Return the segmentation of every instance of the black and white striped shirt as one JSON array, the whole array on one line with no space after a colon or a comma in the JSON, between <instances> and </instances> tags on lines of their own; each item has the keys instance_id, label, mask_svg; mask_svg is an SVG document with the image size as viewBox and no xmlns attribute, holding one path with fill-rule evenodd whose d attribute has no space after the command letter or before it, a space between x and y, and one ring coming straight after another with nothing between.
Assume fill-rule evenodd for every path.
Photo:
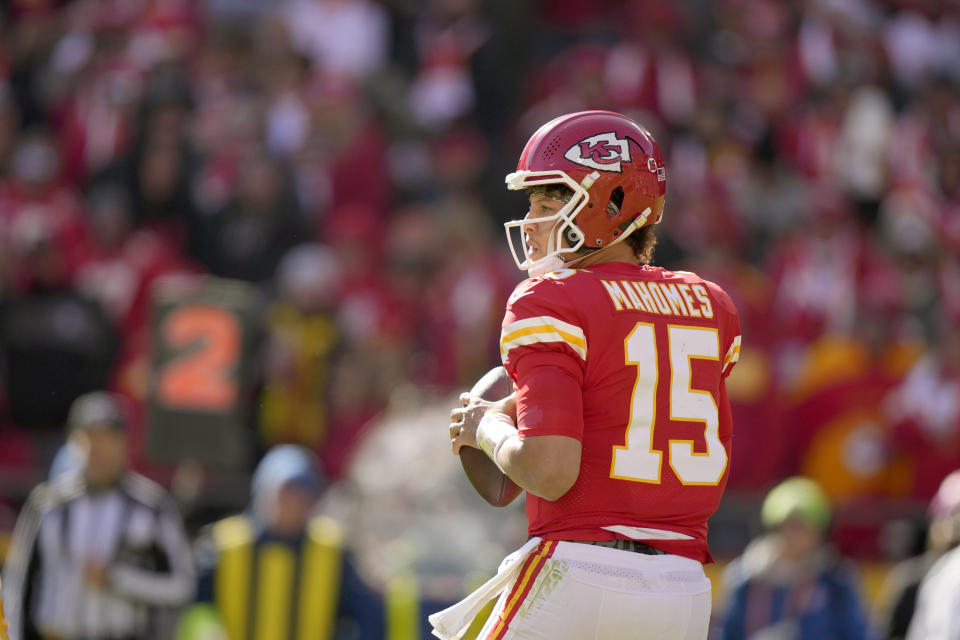
<instances>
[{"instance_id":1,"label":"black and white striped shirt","mask_svg":"<svg viewBox=\"0 0 960 640\"><path fill-rule=\"evenodd\" d=\"M179 514L170 496L160 486L138 474L128 471L116 487L103 491L91 492L80 474L70 474L34 489L19 517L3 573L2 598L12 640L28 640L45 635L69 640L122 638L126 639L155 638L157 631L151 627L155 612L187 604L194 594L195 578L191 549ZM85 579L85 567L90 564L108 567L107 588L92 587Z\"/></svg>"}]
</instances>

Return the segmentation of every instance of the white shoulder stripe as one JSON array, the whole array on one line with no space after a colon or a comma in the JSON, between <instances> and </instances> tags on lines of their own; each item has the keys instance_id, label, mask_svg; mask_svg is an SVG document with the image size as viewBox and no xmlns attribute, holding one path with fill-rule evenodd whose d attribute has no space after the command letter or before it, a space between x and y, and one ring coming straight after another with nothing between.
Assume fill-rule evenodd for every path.
<instances>
[{"instance_id":1,"label":"white shoulder stripe","mask_svg":"<svg viewBox=\"0 0 960 640\"><path fill-rule=\"evenodd\" d=\"M580 327L549 316L539 316L515 321L502 329L500 343L502 360L506 360L507 356L512 349L519 346L538 343L561 342L565 343L585 361L587 356L587 347L585 334Z\"/></svg>"}]
</instances>

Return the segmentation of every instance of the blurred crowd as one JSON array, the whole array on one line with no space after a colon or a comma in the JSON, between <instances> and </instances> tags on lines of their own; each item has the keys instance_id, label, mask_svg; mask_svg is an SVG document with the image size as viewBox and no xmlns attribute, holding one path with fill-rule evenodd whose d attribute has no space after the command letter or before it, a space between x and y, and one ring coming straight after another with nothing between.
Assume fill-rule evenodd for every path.
<instances>
[{"instance_id":1,"label":"blurred crowd","mask_svg":"<svg viewBox=\"0 0 960 640\"><path fill-rule=\"evenodd\" d=\"M286 0L3 0L0 4L0 486L5 503L0 526L8 531L29 488L46 476L74 398L87 391L108 388L129 402L131 464L177 491L192 531L213 517L188 505L223 484L210 509L220 514L246 505L249 475L265 451L278 444L300 444L317 454L330 481L342 478L381 416L464 389L498 361L497 336L505 297L520 278L506 254L499 223L523 216L526 202L502 184L526 138L544 121L565 112L599 107L626 113L649 127L665 152L670 185L654 263L698 272L730 291L740 310L745 345L729 387L737 432L729 488L755 508L766 489L796 473L816 479L837 511L832 536L844 551L875 558L889 551L885 522L921 513L945 476L960 462L960 226L960 9L943 0L737 0L662 2L651 0Z\"/></svg>"}]
</instances>

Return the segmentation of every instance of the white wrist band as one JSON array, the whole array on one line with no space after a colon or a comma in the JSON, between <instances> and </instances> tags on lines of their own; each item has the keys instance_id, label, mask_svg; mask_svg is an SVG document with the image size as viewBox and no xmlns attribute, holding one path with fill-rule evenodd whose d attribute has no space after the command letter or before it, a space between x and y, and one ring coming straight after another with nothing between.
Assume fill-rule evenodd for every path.
<instances>
[{"instance_id":1,"label":"white wrist band","mask_svg":"<svg viewBox=\"0 0 960 640\"><path fill-rule=\"evenodd\" d=\"M508 439L519 434L512 418L504 413L495 411L486 413L478 424L476 435L478 445L493 461L502 472L507 473L500 464L497 458L498 451Z\"/></svg>"}]
</instances>

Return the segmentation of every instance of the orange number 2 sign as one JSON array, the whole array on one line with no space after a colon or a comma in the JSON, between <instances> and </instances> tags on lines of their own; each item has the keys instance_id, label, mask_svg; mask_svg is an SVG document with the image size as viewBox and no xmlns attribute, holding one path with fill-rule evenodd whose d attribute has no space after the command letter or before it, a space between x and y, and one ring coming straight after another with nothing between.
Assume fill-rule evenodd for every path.
<instances>
[{"instance_id":1,"label":"orange number 2 sign","mask_svg":"<svg viewBox=\"0 0 960 640\"><path fill-rule=\"evenodd\" d=\"M226 309L204 305L188 305L172 311L166 317L161 325L162 341L177 354L160 370L157 385L157 399L168 408L221 411L230 409L235 403L238 392L235 371L240 355L241 331L237 317Z\"/></svg>"}]
</instances>

